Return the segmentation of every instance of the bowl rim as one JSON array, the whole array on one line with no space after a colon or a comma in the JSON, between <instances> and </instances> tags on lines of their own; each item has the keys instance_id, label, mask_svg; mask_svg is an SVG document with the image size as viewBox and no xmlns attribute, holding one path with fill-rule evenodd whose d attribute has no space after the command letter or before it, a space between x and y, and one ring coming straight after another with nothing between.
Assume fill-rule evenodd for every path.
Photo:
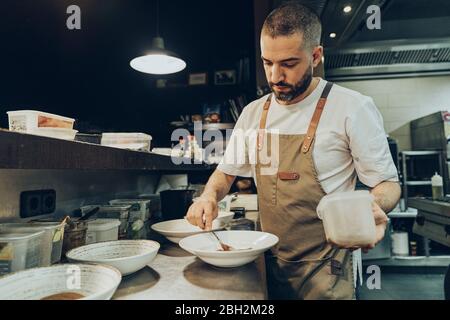
<instances>
[{"instance_id":1,"label":"bowl rim","mask_svg":"<svg viewBox=\"0 0 450 320\"><path fill-rule=\"evenodd\" d=\"M150 253L156 252L157 254L161 246L159 242L153 240L141 239L139 240L118 240L99 242L86 245L82 246L72 249L66 253L66 257L70 260L88 263L93 263L97 264L104 263L118 262L130 259L140 258L146 256L150 254L149 252L142 253L137 255L133 255L124 257L107 259L95 259L76 258L70 257L70 254L79 249L89 247L94 247L100 244L116 243L121 242L131 242L138 243L136 242L147 243L151 243L155 245L155 250Z\"/></svg>"},{"instance_id":2,"label":"bowl rim","mask_svg":"<svg viewBox=\"0 0 450 320\"><path fill-rule=\"evenodd\" d=\"M110 269L118 278L114 280L118 280L111 288L100 291L88 296L76 300L85 300L92 299L92 297L96 297L100 295L104 294L114 289L113 293L114 294L120 284L122 280L122 275L120 271L115 267L110 265L95 263L79 262L81 263L60 263L53 265L49 266L32 268L23 270L16 271L2 276L0 276L0 282L5 279L16 276L19 274L22 274L36 272L41 269L52 269L60 268L72 265L79 266L87 266L97 268L103 268Z\"/></svg>"},{"instance_id":3,"label":"bowl rim","mask_svg":"<svg viewBox=\"0 0 450 320\"><path fill-rule=\"evenodd\" d=\"M179 218L181 219L174 219L158 222L152 225L151 226L152 230L164 235L167 234L180 235L187 234L191 234L193 235L199 233L203 233L206 231L199 229L201 230L195 231L193 230L189 231L185 231L173 230L171 231L166 229L164 230L158 228L158 226L169 223L169 222L182 221L188 221L184 218ZM221 216L217 216L214 220L219 219L229 218L230 216L234 216L235 213L231 211L220 211L220 213L224 213L225 214ZM213 231L216 231L224 229L223 225L222 227L218 227L213 229ZM157 228L154 228L154 226L157 226ZM191 225L194 227L196 226Z\"/></svg>"},{"instance_id":4,"label":"bowl rim","mask_svg":"<svg viewBox=\"0 0 450 320\"><path fill-rule=\"evenodd\" d=\"M250 232L254 233L254 232L262 234L266 234L272 236L276 241L273 245L267 246L262 247L257 249L252 248L252 249L241 250L223 251L218 250L216 251L209 250L193 249L188 250L184 244L189 238L198 237L201 235L197 234L181 239L178 245L183 249L189 252L194 253L194 255L199 256L198 252L199 253L211 254L226 255L232 255L244 253L256 253L261 250L264 251L278 244L280 238L274 234L267 232L262 231L244 230L226 230L224 231L218 231L218 233L223 232L241 233L243 232L247 233ZM204 234L209 232L203 232Z\"/></svg>"}]
</instances>

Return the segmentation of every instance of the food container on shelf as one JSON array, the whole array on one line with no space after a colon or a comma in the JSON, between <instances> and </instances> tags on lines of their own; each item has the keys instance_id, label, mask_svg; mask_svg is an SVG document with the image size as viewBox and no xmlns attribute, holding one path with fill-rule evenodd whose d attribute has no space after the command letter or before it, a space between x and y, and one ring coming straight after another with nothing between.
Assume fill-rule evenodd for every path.
<instances>
[{"instance_id":1,"label":"food container on shelf","mask_svg":"<svg viewBox=\"0 0 450 320\"><path fill-rule=\"evenodd\" d=\"M90 205L81 207L82 216L86 212L88 212L94 208L99 206L99 211L93 216L97 218L108 219L117 219L120 221L119 230L119 239L125 239L127 236L128 224L131 206L131 205Z\"/></svg>"},{"instance_id":2,"label":"food container on shelf","mask_svg":"<svg viewBox=\"0 0 450 320\"><path fill-rule=\"evenodd\" d=\"M318 217L323 220L324 228L327 240L335 244L347 247L363 247L374 243L376 239L375 221L372 210L373 196L365 190L354 191L330 194L323 197L317 208Z\"/></svg>"},{"instance_id":3,"label":"food container on shelf","mask_svg":"<svg viewBox=\"0 0 450 320\"><path fill-rule=\"evenodd\" d=\"M34 128L36 129L31 129L26 133L42 136L59 139L66 140L74 140L77 132L79 132L77 130L61 128Z\"/></svg>"},{"instance_id":4,"label":"food container on shelf","mask_svg":"<svg viewBox=\"0 0 450 320\"><path fill-rule=\"evenodd\" d=\"M0 231L0 275L8 274L9 273L41 266L43 260L42 245L44 235L44 231L34 232L20 232Z\"/></svg>"},{"instance_id":5,"label":"food container on shelf","mask_svg":"<svg viewBox=\"0 0 450 320\"><path fill-rule=\"evenodd\" d=\"M115 199L110 201L109 200L109 204L114 205L129 205L131 206L130 210L129 221L132 222L136 220L142 220L143 222L147 221L150 217L150 204L151 200L145 199Z\"/></svg>"},{"instance_id":6,"label":"food container on shelf","mask_svg":"<svg viewBox=\"0 0 450 320\"><path fill-rule=\"evenodd\" d=\"M102 133L101 145L105 146L138 151L143 151L150 152L152 137L149 135L142 133Z\"/></svg>"},{"instance_id":7,"label":"food container on shelf","mask_svg":"<svg viewBox=\"0 0 450 320\"><path fill-rule=\"evenodd\" d=\"M88 220L87 222L88 226L86 240L86 244L89 244L101 242L118 240L119 231L119 227L121 223L118 219L96 219L94 220Z\"/></svg>"},{"instance_id":8,"label":"food container on shelf","mask_svg":"<svg viewBox=\"0 0 450 320\"><path fill-rule=\"evenodd\" d=\"M38 128L56 128L73 129L75 119L44 112L32 110L19 110L17 111L8 111L9 130L14 131L30 133L32 132L30 131Z\"/></svg>"}]
</instances>

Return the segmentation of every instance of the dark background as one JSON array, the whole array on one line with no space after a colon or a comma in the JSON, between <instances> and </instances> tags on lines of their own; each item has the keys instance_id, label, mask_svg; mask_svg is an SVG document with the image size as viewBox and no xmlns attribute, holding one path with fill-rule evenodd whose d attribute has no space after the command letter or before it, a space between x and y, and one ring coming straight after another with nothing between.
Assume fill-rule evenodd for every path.
<instances>
[{"instance_id":1,"label":"dark background","mask_svg":"<svg viewBox=\"0 0 450 320\"><path fill-rule=\"evenodd\" d=\"M200 0L187 1L177 0L159 0L159 29L168 49L176 53L186 61L188 67L177 75L153 76L135 71L129 65L130 60L150 49L152 39L156 34L156 1L152 0L1 0L0 8L0 127L8 128L6 111L25 109L39 110L76 118L76 128L86 132L88 128L106 131L118 131L145 132L153 135L153 146L170 145L170 121L179 120L178 115L201 113L203 103L215 103L243 93L251 100L255 91L254 25L253 2L249 0L232 0L222 1ZM236 69L240 58L250 57L250 78L248 82L233 86L214 86L213 75L215 70ZM66 26L67 8L71 3L81 7L81 30L68 30ZM208 72L208 86L186 86L189 73ZM168 85L178 87L156 88L155 79L168 79Z\"/></svg>"}]
</instances>

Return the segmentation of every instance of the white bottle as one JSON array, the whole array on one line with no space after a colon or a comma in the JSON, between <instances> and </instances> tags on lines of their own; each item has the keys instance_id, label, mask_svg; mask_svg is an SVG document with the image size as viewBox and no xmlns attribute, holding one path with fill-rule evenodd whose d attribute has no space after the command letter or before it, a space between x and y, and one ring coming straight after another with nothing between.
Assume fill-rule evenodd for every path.
<instances>
[{"instance_id":1,"label":"white bottle","mask_svg":"<svg viewBox=\"0 0 450 320\"><path fill-rule=\"evenodd\" d=\"M432 188L432 198L435 200L442 198L443 198L444 194L443 193L443 181L442 177L435 172L435 175L433 176L431 180Z\"/></svg>"}]
</instances>

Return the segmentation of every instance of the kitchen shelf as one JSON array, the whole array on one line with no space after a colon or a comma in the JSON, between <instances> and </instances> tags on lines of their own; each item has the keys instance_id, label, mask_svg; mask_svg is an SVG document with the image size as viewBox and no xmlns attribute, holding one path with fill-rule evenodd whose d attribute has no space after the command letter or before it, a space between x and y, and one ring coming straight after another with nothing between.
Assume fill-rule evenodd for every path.
<instances>
[{"instance_id":1,"label":"kitchen shelf","mask_svg":"<svg viewBox=\"0 0 450 320\"><path fill-rule=\"evenodd\" d=\"M170 172L174 171L181 172L213 170L216 165L200 164L174 164L170 156L166 156L152 153L126 150L82 142L57 139L16 132L0 129L0 169L64 169L87 170L144 170Z\"/></svg>"}]
</instances>

